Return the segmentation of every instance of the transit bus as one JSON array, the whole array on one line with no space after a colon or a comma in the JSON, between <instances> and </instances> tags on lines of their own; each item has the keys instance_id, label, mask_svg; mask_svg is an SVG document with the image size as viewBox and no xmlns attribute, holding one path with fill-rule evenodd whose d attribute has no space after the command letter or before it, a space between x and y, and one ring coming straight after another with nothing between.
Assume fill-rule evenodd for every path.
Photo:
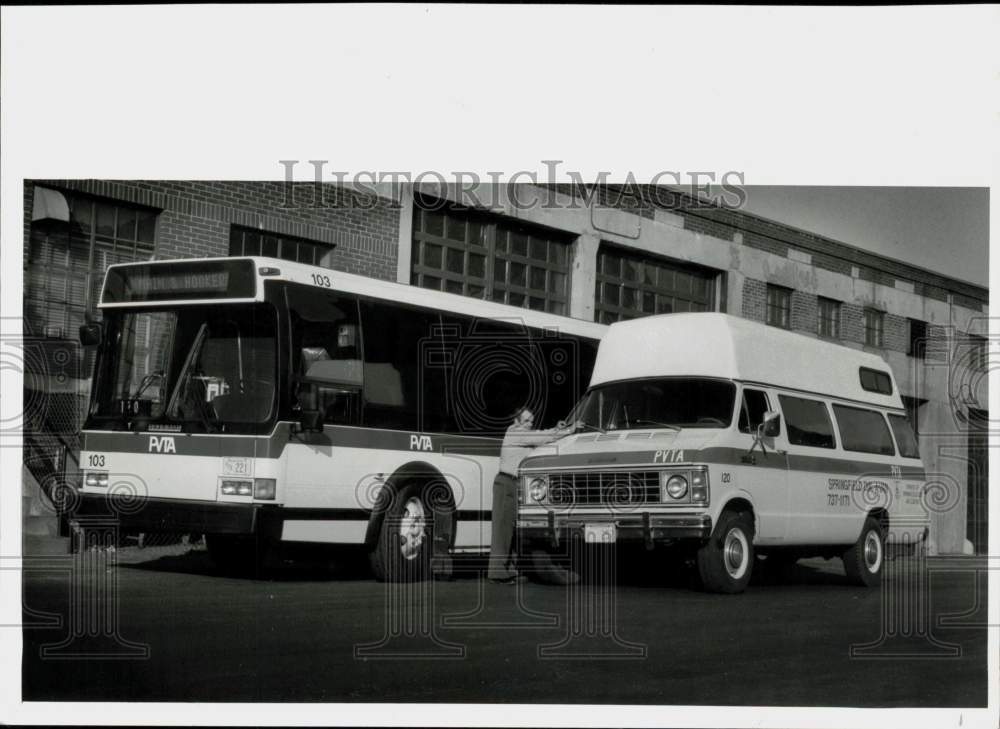
<instances>
[{"instance_id":1,"label":"transit bus","mask_svg":"<svg viewBox=\"0 0 1000 729\"><path fill-rule=\"evenodd\" d=\"M534 452L521 463L518 535L525 549L540 548L558 553L586 555L588 550L566 550L570 539L587 544L630 543L653 550L662 545L672 546L675 558L694 561L703 586L712 591L736 594L747 587L759 553L770 569L810 555L841 559L849 579L864 586L881 581L886 542L915 543L926 539L929 517L924 491L925 473L916 438L890 367L879 355L721 313L690 313L655 316L612 324L602 341L588 391L570 418L577 432Z\"/></svg>"},{"instance_id":2,"label":"transit bus","mask_svg":"<svg viewBox=\"0 0 1000 729\"><path fill-rule=\"evenodd\" d=\"M74 518L81 525L89 518L110 517L125 531L204 534L211 557L227 569L256 570L268 546L323 544L367 548L376 577L387 580L423 579L452 553L489 550L492 484L498 470L500 441L515 409L526 404L535 410L541 428L554 425L567 414L587 386L604 326L547 313L276 259L248 257L135 263L109 267L99 303L103 321L81 326L81 343L97 348L90 406L82 432L81 478Z\"/></svg>"}]
</instances>

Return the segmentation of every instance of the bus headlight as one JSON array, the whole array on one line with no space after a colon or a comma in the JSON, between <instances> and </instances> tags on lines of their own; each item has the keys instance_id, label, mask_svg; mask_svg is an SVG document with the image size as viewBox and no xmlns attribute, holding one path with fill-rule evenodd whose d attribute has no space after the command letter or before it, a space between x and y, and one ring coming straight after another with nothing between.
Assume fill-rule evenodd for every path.
<instances>
[{"instance_id":1,"label":"bus headlight","mask_svg":"<svg viewBox=\"0 0 1000 729\"><path fill-rule=\"evenodd\" d=\"M545 500L547 496L548 484L548 479L544 476L534 477L529 481L528 492L530 499L536 502L541 502Z\"/></svg>"},{"instance_id":2,"label":"bus headlight","mask_svg":"<svg viewBox=\"0 0 1000 729\"><path fill-rule=\"evenodd\" d=\"M272 478L256 478L254 481L254 498L264 500L274 500L276 492L276 479Z\"/></svg>"},{"instance_id":3,"label":"bus headlight","mask_svg":"<svg viewBox=\"0 0 1000 729\"><path fill-rule=\"evenodd\" d=\"M108 485L108 472L104 471L84 471L84 486L92 488L106 488Z\"/></svg>"},{"instance_id":4,"label":"bus headlight","mask_svg":"<svg viewBox=\"0 0 1000 729\"><path fill-rule=\"evenodd\" d=\"M687 494L688 488L688 481L683 475L675 474L668 478L665 485L666 494L673 500L680 500Z\"/></svg>"},{"instance_id":5,"label":"bus headlight","mask_svg":"<svg viewBox=\"0 0 1000 729\"><path fill-rule=\"evenodd\" d=\"M253 486L252 482L248 480L222 480L220 490L223 495L228 495L249 496L252 494Z\"/></svg>"}]
</instances>

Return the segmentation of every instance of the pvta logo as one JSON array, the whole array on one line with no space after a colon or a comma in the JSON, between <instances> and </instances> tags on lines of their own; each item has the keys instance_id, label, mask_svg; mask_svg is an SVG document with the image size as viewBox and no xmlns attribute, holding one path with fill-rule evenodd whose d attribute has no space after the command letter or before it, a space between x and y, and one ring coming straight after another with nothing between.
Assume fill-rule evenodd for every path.
<instances>
[{"instance_id":1,"label":"pvta logo","mask_svg":"<svg viewBox=\"0 0 1000 729\"><path fill-rule=\"evenodd\" d=\"M171 436L150 436L149 441L148 452L153 453L171 453L176 454L175 439Z\"/></svg>"},{"instance_id":2,"label":"pvta logo","mask_svg":"<svg viewBox=\"0 0 1000 729\"><path fill-rule=\"evenodd\" d=\"M428 451L432 451L433 447L431 437L427 435L410 434L410 450Z\"/></svg>"}]
</instances>

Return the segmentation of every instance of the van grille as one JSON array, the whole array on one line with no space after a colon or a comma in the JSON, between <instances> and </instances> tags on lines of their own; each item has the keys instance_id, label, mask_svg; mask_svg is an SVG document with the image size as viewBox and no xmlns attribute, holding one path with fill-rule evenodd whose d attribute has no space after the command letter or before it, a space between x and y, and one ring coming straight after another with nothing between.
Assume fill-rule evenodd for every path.
<instances>
[{"instance_id":1,"label":"van grille","mask_svg":"<svg viewBox=\"0 0 1000 729\"><path fill-rule=\"evenodd\" d=\"M660 502L660 476L658 471L635 471L631 472L611 471L609 472L577 472L549 474L548 501L557 506L588 505L596 504L618 506Z\"/></svg>"}]
</instances>

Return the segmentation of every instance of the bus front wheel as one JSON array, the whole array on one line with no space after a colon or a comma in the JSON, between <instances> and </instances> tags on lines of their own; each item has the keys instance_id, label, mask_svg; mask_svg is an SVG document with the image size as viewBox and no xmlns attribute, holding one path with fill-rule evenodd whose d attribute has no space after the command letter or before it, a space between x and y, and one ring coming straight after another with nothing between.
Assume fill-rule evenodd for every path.
<instances>
[{"instance_id":1,"label":"bus front wheel","mask_svg":"<svg viewBox=\"0 0 1000 729\"><path fill-rule=\"evenodd\" d=\"M372 569L377 580L387 582L413 582L425 580L430 572L430 561L432 546L433 513L425 499L423 489L412 485L395 494L382 522L377 543L370 556Z\"/></svg>"}]
</instances>

